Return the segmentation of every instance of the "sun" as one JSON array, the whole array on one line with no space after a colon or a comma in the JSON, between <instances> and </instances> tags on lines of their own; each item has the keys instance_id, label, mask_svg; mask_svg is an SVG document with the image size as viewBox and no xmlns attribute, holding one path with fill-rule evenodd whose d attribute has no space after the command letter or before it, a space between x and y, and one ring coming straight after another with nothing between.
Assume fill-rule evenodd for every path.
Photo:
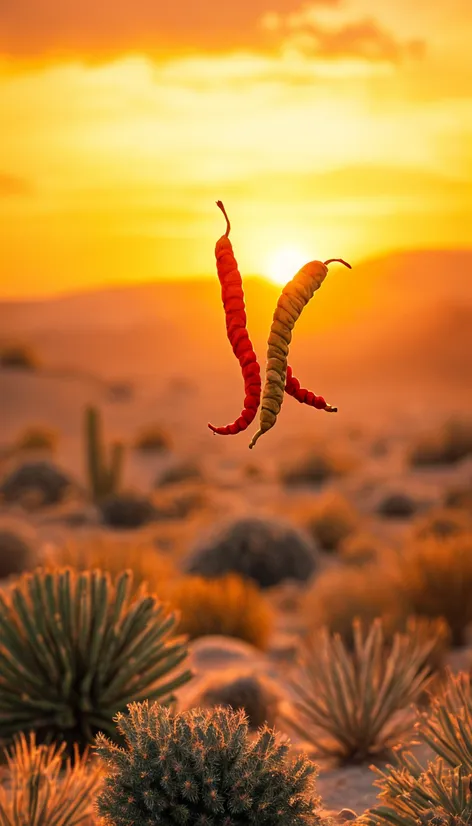
<instances>
[{"instance_id":1,"label":"sun","mask_svg":"<svg viewBox=\"0 0 472 826\"><path fill-rule=\"evenodd\" d=\"M268 279L277 284L285 284L290 281L299 269L310 260L306 252L300 247L293 245L286 245L277 248L269 255L264 270L264 274Z\"/></svg>"}]
</instances>

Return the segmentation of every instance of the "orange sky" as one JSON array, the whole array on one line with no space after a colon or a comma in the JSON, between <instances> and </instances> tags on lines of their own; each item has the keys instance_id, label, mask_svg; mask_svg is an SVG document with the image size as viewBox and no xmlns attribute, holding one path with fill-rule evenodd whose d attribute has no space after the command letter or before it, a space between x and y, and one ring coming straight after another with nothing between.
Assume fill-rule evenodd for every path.
<instances>
[{"instance_id":1,"label":"orange sky","mask_svg":"<svg viewBox=\"0 0 472 826\"><path fill-rule=\"evenodd\" d=\"M211 0L186 0L169 4L160 0L7 0L0 22L0 296L26 296L107 283L214 273L213 247L224 226L214 200L223 199L232 219L235 248L242 271L269 273L286 245L307 258L342 256L353 262L395 248L471 246L472 192L472 5L470 0L320 0L238 0L237 4Z\"/></svg>"}]
</instances>

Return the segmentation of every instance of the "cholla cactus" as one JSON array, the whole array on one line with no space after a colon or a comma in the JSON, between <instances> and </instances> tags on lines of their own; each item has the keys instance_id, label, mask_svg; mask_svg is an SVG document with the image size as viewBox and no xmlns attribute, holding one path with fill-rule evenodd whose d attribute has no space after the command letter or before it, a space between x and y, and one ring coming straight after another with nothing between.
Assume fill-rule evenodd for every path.
<instances>
[{"instance_id":1,"label":"cholla cactus","mask_svg":"<svg viewBox=\"0 0 472 826\"><path fill-rule=\"evenodd\" d=\"M92 803L101 781L101 772L97 765L86 765L87 754L80 758L76 750L74 765L68 760L64 766L63 756L65 745L37 745L35 735L31 733L28 740L22 732L11 750L5 752L8 766L8 790L0 784L0 826L77 826L85 823L92 814Z\"/></svg>"},{"instance_id":2,"label":"cholla cactus","mask_svg":"<svg viewBox=\"0 0 472 826\"><path fill-rule=\"evenodd\" d=\"M147 826L151 824L165 824L169 826L252 826L313 826L320 821L316 813L319 799L313 795L316 766L303 755L292 761L287 758L289 744L278 741L274 732L267 728L261 729L255 739L249 739L247 722L243 712L234 712L220 708L210 711L195 709L175 715L169 710L156 703L150 705L146 702L128 705L128 715L119 714L116 718L119 730L127 740L127 750L120 749L101 734L97 737L97 751L109 768L97 803L98 812L111 826Z\"/></svg>"},{"instance_id":3,"label":"cholla cactus","mask_svg":"<svg viewBox=\"0 0 472 826\"><path fill-rule=\"evenodd\" d=\"M174 689L189 679L190 672L173 672L187 654L182 638L169 639L177 620L155 597L140 593L131 597L132 574L127 570L112 584L109 574L98 570L78 573L66 568L52 571L40 570L24 575L7 591L0 593L0 731L4 740L11 738L20 731L36 731L40 740L46 737L86 746L98 730L114 734L113 716L131 701L147 698L170 702Z\"/></svg>"}]
</instances>

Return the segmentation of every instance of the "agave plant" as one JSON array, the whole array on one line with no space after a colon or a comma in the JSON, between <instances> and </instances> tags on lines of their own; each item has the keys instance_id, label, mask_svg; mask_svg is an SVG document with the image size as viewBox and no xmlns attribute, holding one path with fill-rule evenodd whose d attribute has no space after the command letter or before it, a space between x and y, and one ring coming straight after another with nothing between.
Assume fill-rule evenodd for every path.
<instances>
[{"instance_id":1,"label":"agave plant","mask_svg":"<svg viewBox=\"0 0 472 826\"><path fill-rule=\"evenodd\" d=\"M353 623L354 648L351 653L338 634L331 635L327 629L322 629L305 644L300 663L300 677L292 684L296 696L295 707L299 715L288 720L294 728L313 742L318 753L335 757L343 761L361 761L376 753L381 753L395 745L411 726L412 716L410 705L418 699L429 682L430 672L427 661L430 650L436 645L434 639L422 641L416 636L395 634L390 646L386 646L381 619L376 619L366 635L359 620Z\"/></svg>"},{"instance_id":2,"label":"agave plant","mask_svg":"<svg viewBox=\"0 0 472 826\"><path fill-rule=\"evenodd\" d=\"M34 732L27 738L22 732L10 750L5 750L9 779L9 790L0 784L0 826L75 826L85 823L93 812L93 799L101 783L101 768L96 765L86 765L87 753L80 757L76 749L75 759L73 767L68 759L64 765L64 754L65 744L37 745Z\"/></svg>"},{"instance_id":3,"label":"agave plant","mask_svg":"<svg viewBox=\"0 0 472 826\"><path fill-rule=\"evenodd\" d=\"M19 731L36 731L39 738L64 739L70 747L75 741L82 747L90 743L98 730L114 734L113 716L131 701L147 698L167 703L172 700L174 690L190 678L190 671L172 673L187 654L183 638L169 638L178 616L168 612L156 598L141 591L131 597L132 573L126 570L113 584L108 573L96 570L79 573L67 568L50 571L40 569L25 575L0 596L0 730L4 739L12 738Z\"/></svg>"},{"instance_id":4,"label":"agave plant","mask_svg":"<svg viewBox=\"0 0 472 826\"><path fill-rule=\"evenodd\" d=\"M455 676L449 671L443 694L433 697L430 712L421 714L417 724L417 731L420 741L429 745L436 757L425 769L409 751L398 751L395 755L395 764L386 766L384 770L374 769L378 776L376 783L380 788L380 803L367 812L358 820L359 826L414 826L431 824L437 826L462 826L472 822L472 700L471 679L467 673Z\"/></svg>"}]
</instances>

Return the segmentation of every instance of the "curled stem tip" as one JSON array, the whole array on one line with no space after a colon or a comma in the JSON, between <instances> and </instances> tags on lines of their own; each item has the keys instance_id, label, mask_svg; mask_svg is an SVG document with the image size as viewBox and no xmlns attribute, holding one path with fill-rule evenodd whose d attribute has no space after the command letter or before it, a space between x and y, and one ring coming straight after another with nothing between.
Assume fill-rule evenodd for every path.
<instances>
[{"instance_id":1,"label":"curled stem tip","mask_svg":"<svg viewBox=\"0 0 472 826\"><path fill-rule=\"evenodd\" d=\"M347 267L347 268L352 269L351 265L349 263L342 259L329 259L324 262L323 262L326 266L331 263L335 262L340 263Z\"/></svg>"},{"instance_id":2,"label":"curled stem tip","mask_svg":"<svg viewBox=\"0 0 472 826\"><path fill-rule=\"evenodd\" d=\"M229 219L223 204L221 200L219 200L215 203L222 212L226 220L227 225L225 235L227 237L229 237L231 227Z\"/></svg>"},{"instance_id":3,"label":"curled stem tip","mask_svg":"<svg viewBox=\"0 0 472 826\"><path fill-rule=\"evenodd\" d=\"M264 433L263 432L260 428L254 435L249 445L249 449L252 449L255 445L260 436Z\"/></svg>"},{"instance_id":4,"label":"curled stem tip","mask_svg":"<svg viewBox=\"0 0 472 826\"><path fill-rule=\"evenodd\" d=\"M334 413L338 412L338 408L334 406L328 405L327 406L325 409L326 412L330 413Z\"/></svg>"}]
</instances>

